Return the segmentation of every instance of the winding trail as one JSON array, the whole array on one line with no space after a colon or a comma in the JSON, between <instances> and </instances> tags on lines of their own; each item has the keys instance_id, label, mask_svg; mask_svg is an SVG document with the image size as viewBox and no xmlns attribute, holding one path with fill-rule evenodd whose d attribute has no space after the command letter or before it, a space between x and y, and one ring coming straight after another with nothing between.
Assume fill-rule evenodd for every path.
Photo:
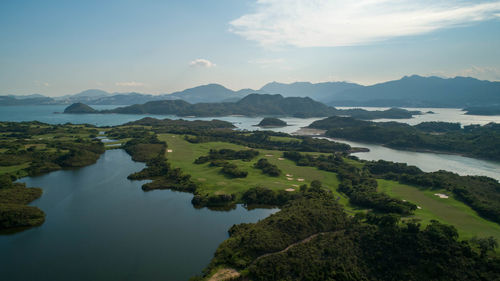
<instances>
[{"instance_id":1,"label":"winding trail","mask_svg":"<svg viewBox=\"0 0 500 281\"><path fill-rule=\"evenodd\" d=\"M325 232L320 232L309 236L304 239L297 242L291 244L284 249L276 252L268 253L265 254L258 257L253 261L249 264L249 266L253 265L255 263L259 260L266 257L277 254L284 253L285 253L292 248L298 245L306 243L318 236L328 234L336 234L344 231L344 229L340 230Z\"/></svg>"}]
</instances>

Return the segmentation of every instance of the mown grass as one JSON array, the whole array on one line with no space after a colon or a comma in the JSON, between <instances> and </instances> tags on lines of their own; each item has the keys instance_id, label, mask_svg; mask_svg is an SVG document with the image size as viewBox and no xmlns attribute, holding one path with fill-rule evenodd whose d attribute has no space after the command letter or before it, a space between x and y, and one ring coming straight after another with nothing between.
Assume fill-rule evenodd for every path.
<instances>
[{"instance_id":1,"label":"mown grass","mask_svg":"<svg viewBox=\"0 0 500 281\"><path fill-rule=\"evenodd\" d=\"M297 138L292 137L276 136L270 136L270 140L273 141L277 141L285 143L294 142L302 142L302 140Z\"/></svg>"},{"instance_id":2,"label":"mown grass","mask_svg":"<svg viewBox=\"0 0 500 281\"><path fill-rule=\"evenodd\" d=\"M239 196L248 189L260 185L275 190L283 190L289 188L294 188L297 192L301 184L309 184L314 180L318 180L322 182L324 187L333 191L336 196L340 197L339 202L347 206L347 197L336 192L339 182L335 173L328 172L319 170L313 167L300 167L290 160L285 159L281 159L283 152L280 151L257 149L260 154L251 161L247 162L239 160L234 160L230 161L238 166L238 168L248 172L248 176L244 178L229 178L223 175L219 172L221 168L214 167L210 167L208 163L199 165L193 163L195 159L203 155L207 155L210 149L226 149L241 150L250 148L239 145L223 142L213 142L192 144L184 140L184 135L160 134L159 139L167 142L168 148L166 154L169 161L174 168L179 168L191 175L193 180L200 184L199 192L210 194L235 194ZM278 166L282 173L279 177L271 177L262 173L261 170L252 167L260 158L266 158L271 163ZM287 174L292 175L293 180L288 180ZM297 179L305 179L301 182Z\"/></svg>"},{"instance_id":3,"label":"mown grass","mask_svg":"<svg viewBox=\"0 0 500 281\"><path fill-rule=\"evenodd\" d=\"M422 208L415 211L415 217L421 220L422 225L427 225L432 220L437 220L443 223L454 225L458 231L461 239L467 239L474 236L483 237L493 236L500 242L500 225L482 218L473 210L468 206L454 198L451 193L444 190L434 189L423 189L418 187L397 183L399 182L384 180L378 180L379 186L379 190L384 192L396 198L407 200ZM440 198L434 193L448 194L449 198L445 199Z\"/></svg>"}]
</instances>

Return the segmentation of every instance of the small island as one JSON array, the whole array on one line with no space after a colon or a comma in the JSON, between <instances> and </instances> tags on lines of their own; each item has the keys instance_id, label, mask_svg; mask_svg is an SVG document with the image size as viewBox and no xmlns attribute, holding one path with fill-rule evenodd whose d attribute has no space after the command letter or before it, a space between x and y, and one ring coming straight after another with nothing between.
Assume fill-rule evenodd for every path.
<instances>
[{"instance_id":1,"label":"small island","mask_svg":"<svg viewBox=\"0 0 500 281\"><path fill-rule=\"evenodd\" d=\"M68 114L82 114L93 113L97 113L98 111L87 105L83 103L77 102L79 103L74 103L69 106L66 109L65 107L64 113Z\"/></svg>"},{"instance_id":2,"label":"small island","mask_svg":"<svg viewBox=\"0 0 500 281\"><path fill-rule=\"evenodd\" d=\"M262 127L266 127L270 128L275 127L284 127L289 125L284 121L277 118L267 117L263 119L262 119L259 124L258 124L255 126Z\"/></svg>"}]
</instances>

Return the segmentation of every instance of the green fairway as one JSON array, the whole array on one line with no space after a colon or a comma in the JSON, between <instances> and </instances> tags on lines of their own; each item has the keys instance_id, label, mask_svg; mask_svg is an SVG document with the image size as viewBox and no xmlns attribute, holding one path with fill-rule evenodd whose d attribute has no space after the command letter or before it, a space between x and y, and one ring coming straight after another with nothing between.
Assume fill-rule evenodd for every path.
<instances>
[{"instance_id":1,"label":"green fairway","mask_svg":"<svg viewBox=\"0 0 500 281\"><path fill-rule=\"evenodd\" d=\"M174 168L180 168L191 175L194 181L200 183L200 191L209 194L218 194L220 193L241 195L245 191L250 188L260 185L275 190L284 190L290 188L298 189L301 184L309 184L314 180L320 180L323 184L323 186L333 191L336 195L340 197L340 203L347 204L347 198L336 191L338 184L338 180L335 173L328 172L319 170L313 167L299 167L293 162L289 160L281 158L283 153L280 151L256 149L261 153L251 161L247 162L239 160L230 160L241 169L248 172L248 176L244 178L228 178L218 172L222 168L214 167L210 167L208 163L199 165L192 162L200 156L207 155L210 149L229 149L238 150L249 149L245 147L231 143L219 142L213 142L192 144L186 141L182 135L164 134L160 134L158 139L166 141L168 145L167 157ZM282 173L279 177L272 177L262 174L261 170L252 167L260 158L266 158L269 162L278 166Z\"/></svg>"},{"instance_id":2,"label":"green fairway","mask_svg":"<svg viewBox=\"0 0 500 281\"><path fill-rule=\"evenodd\" d=\"M21 170L29 167L30 163L31 162L29 162L18 165L8 166L0 166L0 174L4 174L8 173L11 174L15 174L19 172ZM21 173L20 176L25 176L25 173Z\"/></svg>"},{"instance_id":3,"label":"green fairway","mask_svg":"<svg viewBox=\"0 0 500 281\"><path fill-rule=\"evenodd\" d=\"M379 186L379 190L384 192L396 198L407 200L422 208L415 211L415 217L421 219L422 224L426 226L432 219L437 220L443 223L454 225L457 229L462 239L467 239L474 236L483 237L492 236L500 241L500 225L482 218L473 210L468 206L461 202L453 198L452 194L444 190L432 189L421 189L413 186L401 184L394 181L382 180L378 180ZM450 198L439 198L436 193L446 194Z\"/></svg>"}]
</instances>

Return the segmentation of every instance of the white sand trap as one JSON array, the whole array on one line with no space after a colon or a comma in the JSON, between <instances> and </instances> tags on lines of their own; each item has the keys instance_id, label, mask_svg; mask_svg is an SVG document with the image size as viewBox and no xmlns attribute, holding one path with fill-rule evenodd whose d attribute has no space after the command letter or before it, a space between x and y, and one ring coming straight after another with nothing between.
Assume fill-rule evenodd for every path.
<instances>
[{"instance_id":1,"label":"white sand trap","mask_svg":"<svg viewBox=\"0 0 500 281\"><path fill-rule=\"evenodd\" d=\"M291 186L295 187L299 187L299 185L294 184Z\"/></svg>"},{"instance_id":2,"label":"white sand trap","mask_svg":"<svg viewBox=\"0 0 500 281\"><path fill-rule=\"evenodd\" d=\"M292 177L294 175L288 174L286 174L286 177Z\"/></svg>"},{"instance_id":3,"label":"white sand trap","mask_svg":"<svg viewBox=\"0 0 500 281\"><path fill-rule=\"evenodd\" d=\"M286 160L283 158L278 158L278 160Z\"/></svg>"},{"instance_id":4,"label":"white sand trap","mask_svg":"<svg viewBox=\"0 0 500 281\"><path fill-rule=\"evenodd\" d=\"M290 181L294 179L290 177L287 177L287 181L288 180Z\"/></svg>"},{"instance_id":5,"label":"white sand trap","mask_svg":"<svg viewBox=\"0 0 500 281\"><path fill-rule=\"evenodd\" d=\"M174 151L172 149L168 149L167 152L168 153L172 153Z\"/></svg>"},{"instance_id":6,"label":"white sand trap","mask_svg":"<svg viewBox=\"0 0 500 281\"><path fill-rule=\"evenodd\" d=\"M299 182L303 182L305 180L303 178L299 178L297 179Z\"/></svg>"},{"instance_id":7,"label":"white sand trap","mask_svg":"<svg viewBox=\"0 0 500 281\"><path fill-rule=\"evenodd\" d=\"M417 209L422 209L422 207L418 206L417 205Z\"/></svg>"},{"instance_id":8,"label":"white sand trap","mask_svg":"<svg viewBox=\"0 0 500 281\"><path fill-rule=\"evenodd\" d=\"M449 196L445 194L438 193L434 194L434 195L439 197L443 199L445 199L449 198Z\"/></svg>"},{"instance_id":9,"label":"white sand trap","mask_svg":"<svg viewBox=\"0 0 500 281\"><path fill-rule=\"evenodd\" d=\"M270 154L267 154L264 156L268 157L272 157L274 155Z\"/></svg>"},{"instance_id":10,"label":"white sand trap","mask_svg":"<svg viewBox=\"0 0 500 281\"><path fill-rule=\"evenodd\" d=\"M296 190L293 188L288 188L286 189L285 190L285 191L290 192L292 192Z\"/></svg>"}]
</instances>

